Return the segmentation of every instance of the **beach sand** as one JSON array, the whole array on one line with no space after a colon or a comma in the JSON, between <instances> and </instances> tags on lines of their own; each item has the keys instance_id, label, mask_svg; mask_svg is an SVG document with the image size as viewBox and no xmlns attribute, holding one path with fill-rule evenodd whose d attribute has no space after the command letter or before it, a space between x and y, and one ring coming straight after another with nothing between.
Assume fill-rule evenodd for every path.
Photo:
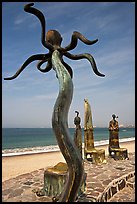
<instances>
[{"instance_id":1,"label":"beach sand","mask_svg":"<svg viewBox=\"0 0 137 204\"><path fill-rule=\"evenodd\" d=\"M48 167L53 166L60 162L65 162L65 160L61 152L59 151L55 151L57 152L40 153L28 155L12 156L2 157L2 182L11 178L13 178L19 175L32 172L32 171L37 170L42 168L46 169ZM120 147L123 148L127 148L129 153L135 152L135 141L131 141L129 142L124 142L120 143ZM105 154L107 157L108 153L108 145L101 145L94 148L101 149L105 149Z\"/></svg>"}]
</instances>

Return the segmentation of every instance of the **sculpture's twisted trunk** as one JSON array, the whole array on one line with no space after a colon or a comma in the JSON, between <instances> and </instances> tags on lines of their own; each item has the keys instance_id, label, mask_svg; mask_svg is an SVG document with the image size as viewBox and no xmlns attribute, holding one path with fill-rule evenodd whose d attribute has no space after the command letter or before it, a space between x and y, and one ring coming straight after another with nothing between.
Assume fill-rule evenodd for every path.
<instances>
[{"instance_id":1,"label":"sculpture's twisted trunk","mask_svg":"<svg viewBox=\"0 0 137 204\"><path fill-rule=\"evenodd\" d=\"M55 133L59 147L67 163L68 167L68 175L66 183L63 191L60 196L58 201L61 202L74 202L76 198L78 191L82 181L84 169L83 170L83 165L80 153L78 151L75 147L75 145L73 141L70 136L68 128L68 113L70 105L72 100L73 90L73 85L72 80L69 73L62 63L62 57L58 51L56 51L58 50L54 51L52 57L52 61L53 67L56 72L59 83L59 94L55 104L53 113L52 118L52 123L53 129Z\"/></svg>"}]
</instances>

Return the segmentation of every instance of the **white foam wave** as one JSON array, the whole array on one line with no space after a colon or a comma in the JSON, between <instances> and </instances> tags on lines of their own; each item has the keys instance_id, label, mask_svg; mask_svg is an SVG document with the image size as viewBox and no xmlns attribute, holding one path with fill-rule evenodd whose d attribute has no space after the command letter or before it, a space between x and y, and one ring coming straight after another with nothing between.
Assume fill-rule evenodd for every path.
<instances>
[{"instance_id":1,"label":"white foam wave","mask_svg":"<svg viewBox=\"0 0 137 204\"><path fill-rule=\"evenodd\" d=\"M36 147L28 148L24 148L8 149L2 150L2 156L11 156L26 155L31 154L42 153L51 152L60 151L58 145L53 145L49 146Z\"/></svg>"},{"instance_id":2,"label":"white foam wave","mask_svg":"<svg viewBox=\"0 0 137 204\"><path fill-rule=\"evenodd\" d=\"M52 145L48 146L36 147L24 148L8 149L6 149L2 150L2 157L11 156L15 156L24 155L33 154L44 153L51 152L60 151L59 146L57 145ZM109 144L109 140L102 140L100 141L95 141L94 144L96 146L105 145ZM127 138L119 139L120 142L124 142L133 141L135 140L135 137L130 137L132 138ZM84 142L82 145L83 149L84 147Z\"/></svg>"},{"instance_id":3,"label":"white foam wave","mask_svg":"<svg viewBox=\"0 0 137 204\"><path fill-rule=\"evenodd\" d=\"M100 141L95 141L94 144L96 146L105 145L109 144L109 140L102 140ZM134 141L135 139L135 137L130 137L132 138L125 138L119 139L119 141L120 143L125 142Z\"/></svg>"}]
</instances>

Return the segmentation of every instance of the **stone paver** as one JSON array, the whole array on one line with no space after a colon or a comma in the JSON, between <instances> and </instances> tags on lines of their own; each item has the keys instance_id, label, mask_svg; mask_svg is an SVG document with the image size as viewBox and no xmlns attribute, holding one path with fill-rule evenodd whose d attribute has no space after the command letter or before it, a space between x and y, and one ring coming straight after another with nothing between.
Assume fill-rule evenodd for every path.
<instances>
[{"instance_id":1,"label":"stone paver","mask_svg":"<svg viewBox=\"0 0 137 204\"><path fill-rule=\"evenodd\" d=\"M85 171L87 174L86 184L86 188L84 194L80 196L77 200L77 202L101 202L101 199L105 199L107 196L107 202L135 202L135 154L129 154L129 160L121 160L115 161L114 159L107 157L105 164L93 164L89 161L85 161L84 164ZM37 196L36 192L42 189L44 184L44 169L40 169L30 173L24 174L8 180L2 182L2 201L5 202L52 202L52 198L45 196ZM118 191L115 190L118 189ZM103 192L108 192L106 193Z\"/></svg>"},{"instance_id":2,"label":"stone paver","mask_svg":"<svg viewBox=\"0 0 137 204\"><path fill-rule=\"evenodd\" d=\"M124 188L113 196L109 201L110 202L135 202L135 189L128 187L126 187Z\"/></svg>"}]
</instances>

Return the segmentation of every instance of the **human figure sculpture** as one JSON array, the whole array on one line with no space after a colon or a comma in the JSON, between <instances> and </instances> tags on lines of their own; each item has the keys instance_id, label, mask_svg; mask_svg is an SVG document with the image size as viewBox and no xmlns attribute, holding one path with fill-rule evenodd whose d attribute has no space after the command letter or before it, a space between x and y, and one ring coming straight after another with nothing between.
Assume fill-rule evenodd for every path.
<instances>
[{"instance_id":1,"label":"human figure sculpture","mask_svg":"<svg viewBox=\"0 0 137 204\"><path fill-rule=\"evenodd\" d=\"M77 111L74 112L78 115L74 118L74 123L76 126L74 136L74 142L78 148L80 152L82 158L82 132L80 122L81 122L81 118L79 116L79 112Z\"/></svg>"},{"instance_id":2,"label":"human figure sculpture","mask_svg":"<svg viewBox=\"0 0 137 204\"><path fill-rule=\"evenodd\" d=\"M109 146L108 148L109 152L109 156L115 159L116 160L121 160L128 159L128 153L126 148L120 148L119 141L119 128L118 121L115 119L119 117L114 114L112 116L112 118L114 119L110 120L109 125Z\"/></svg>"},{"instance_id":3,"label":"human figure sculpture","mask_svg":"<svg viewBox=\"0 0 137 204\"><path fill-rule=\"evenodd\" d=\"M109 122L109 135L110 133L109 140L109 149L111 147L115 148L119 148L119 130L118 121L115 119L119 117L118 116L117 117L114 113L112 116L113 119Z\"/></svg>"},{"instance_id":4,"label":"human figure sculpture","mask_svg":"<svg viewBox=\"0 0 137 204\"><path fill-rule=\"evenodd\" d=\"M25 11L34 15L40 20L42 30L41 35L41 42L43 46L49 50L49 52L45 54L36 54L29 57L17 71L14 75L10 77L4 78L6 80L10 80L14 79L19 76L20 73L32 62L36 60L40 60L37 65L37 69L42 72L45 73L49 71L53 68L56 73L57 78L59 82L59 94L56 101L53 112L52 117L52 126L60 149L67 163L68 167L68 177L64 187L63 191L58 199L58 202L73 202L76 200L77 194L82 182L83 178L84 170L83 163L81 160L81 156L79 152L75 148L74 142L70 140L70 134L68 128L68 113L72 99L73 93L73 85L72 81L73 73L71 67L63 60L63 56L73 60L87 59L90 63L93 70L95 74L99 76L104 77L105 75L100 73L97 68L95 61L92 55L87 53L75 55L69 53L68 51L73 50L77 45L78 39L88 45L92 45L98 41L97 39L92 41L85 38L80 32L74 31L72 35L70 44L64 48L61 47L62 38L60 33L56 30L49 30L45 35L45 19L43 14L37 9L33 7L35 3L30 3L24 6ZM41 69L41 66L47 61L46 67Z\"/></svg>"}]
</instances>

